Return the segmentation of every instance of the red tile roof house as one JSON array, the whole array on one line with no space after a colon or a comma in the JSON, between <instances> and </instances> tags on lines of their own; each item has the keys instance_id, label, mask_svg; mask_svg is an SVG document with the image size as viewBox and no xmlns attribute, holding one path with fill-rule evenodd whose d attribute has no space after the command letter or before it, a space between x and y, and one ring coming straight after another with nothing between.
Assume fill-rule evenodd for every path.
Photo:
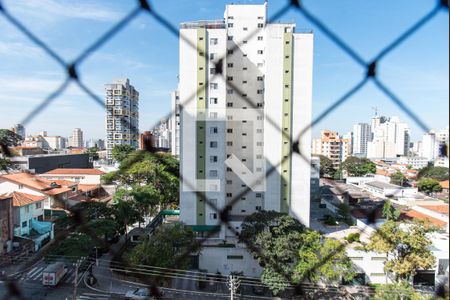
<instances>
[{"instance_id":1,"label":"red tile roof house","mask_svg":"<svg viewBox=\"0 0 450 300\"><path fill-rule=\"evenodd\" d=\"M85 197L99 199L103 201L110 198L107 192L102 188L101 183L101 176L107 173L97 169L81 169L61 168L59 169L55 169L45 173L39 175L40 177L45 178L49 180L68 180L73 181L78 183L78 189Z\"/></svg>"},{"instance_id":2,"label":"red tile roof house","mask_svg":"<svg viewBox=\"0 0 450 300\"><path fill-rule=\"evenodd\" d=\"M54 237L54 226L52 222L44 222L44 208L43 202L48 198L45 196L39 196L16 191L14 192L0 195L0 202L9 201L11 208L10 212L8 216L11 221L14 241L25 242L25 243L31 241L34 243L34 251L38 251L42 246ZM7 250L11 250L12 247L6 243Z\"/></svg>"},{"instance_id":3,"label":"red tile roof house","mask_svg":"<svg viewBox=\"0 0 450 300\"><path fill-rule=\"evenodd\" d=\"M59 179L64 180L70 180L82 184L101 184L101 175L107 174L102 171L97 169L81 169L61 168L59 169L55 169L45 173L38 175L44 178L51 180Z\"/></svg>"},{"instance_id":4,"label":"red tile roof house","mask_svg":"<svg viewBox=\"0 0 450 300\"><path fill-rule=\"evenodd\" d=\"M14 173L0 176L0 194L15 192L15 191L38 196L45 196L44 204L44 208L47 209L60 208L67 209L67 199L68 199L79 194L78 189L78 184L75 182L64 180L50 180L28 173Z\"/></svg>"}]
</instances>

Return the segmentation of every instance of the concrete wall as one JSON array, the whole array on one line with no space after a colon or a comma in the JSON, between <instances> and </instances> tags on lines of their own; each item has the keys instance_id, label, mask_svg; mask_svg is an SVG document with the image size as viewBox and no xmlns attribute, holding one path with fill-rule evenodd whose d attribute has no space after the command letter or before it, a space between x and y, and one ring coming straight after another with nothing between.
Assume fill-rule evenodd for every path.
<instances>
[{"instance_id":1,"label":"concrete wall","mask_svg":"<svg viewBox=\"0 0 450 300\"><path fill-rule=\"evenodd\" d=\"M204 247L199 257L199 265L200 269L204 269L209 272L214 273L218 271L222 273L222 275L227 275L231 272L244 272L244 275L250 277L259 277L262 271L262 269L250 253L244 248L234 248L212 247Z\"/></svg>"},{"instance_id":2,"label":"concrete wall","mask_svg":"<svg viewBox=\"0 0 450 300\"><path fill-rule=\"evenodd\" d=\"M54 169L61 168L93 168L93 163L89 161L89 154L70 154L66 155L47 155L31 157L28 158L28 169L33 170L39 174L47 172Z\"/></svg>"}]
</instances>

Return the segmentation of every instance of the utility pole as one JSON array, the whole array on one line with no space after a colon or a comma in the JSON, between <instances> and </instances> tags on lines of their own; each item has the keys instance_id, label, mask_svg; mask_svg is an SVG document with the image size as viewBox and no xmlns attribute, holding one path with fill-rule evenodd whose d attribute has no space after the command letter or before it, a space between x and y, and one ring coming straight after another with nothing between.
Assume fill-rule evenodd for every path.
<instances>
[{"instance_id":1,"label":"utility pole","mask_svg":"<svg viewBox=\"0 0 450 300\"><path fill-rule=\"evenodd\" d=\"M233 275L229 275L227 283L227 285L230 291L230 299L232 300L236 299L234 297L237 292L238 289L240 285L240 281L236 278L233 277Z\"/></svg>"}]
</instances>

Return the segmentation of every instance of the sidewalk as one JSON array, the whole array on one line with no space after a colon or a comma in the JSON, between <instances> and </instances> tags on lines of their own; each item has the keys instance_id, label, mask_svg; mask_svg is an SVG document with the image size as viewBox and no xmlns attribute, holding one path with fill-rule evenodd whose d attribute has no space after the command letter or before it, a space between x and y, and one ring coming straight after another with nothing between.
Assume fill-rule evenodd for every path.
<instances>
[{"instance_id":1,"label":"sidewalk","mask_svg":"<svg viewBox=\"0 0 450 300\"><path fill-rule=\"evenodd\" d=\"M111 261L113 258L113 254L118 252L122 247L125 243L125 237L121 236L118 242L112 245L110 251L106 254L102 255L99 260L98 267L95 263L92 267L92 272L93 276L97 279L97 282L92 286L86 283L87 286L94 289L98 291L108 292L113 294L117 294L124 295L128 291L139 286L138 284L128 283L121 280L115 278L110 266Z\"/></svg>"}]
</instances>

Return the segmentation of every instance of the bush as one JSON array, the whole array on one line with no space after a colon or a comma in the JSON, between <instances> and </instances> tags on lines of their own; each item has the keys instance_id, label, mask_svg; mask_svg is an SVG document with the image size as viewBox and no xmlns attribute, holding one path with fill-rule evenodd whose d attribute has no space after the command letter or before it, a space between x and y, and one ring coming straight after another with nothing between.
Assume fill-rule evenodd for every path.
<instances>
[{"instance_id":1,"label":"bush","mask_svg":"<svg viewBox=\"0 0 450 300\"><path fill-rule=\"evenodd\" d=\"M345 238L346 241L350 243L357 242L361 241L360 240L360 233L356 232L357 233L351 233L346 237Z\"/></svg>"},{"instance_id":2,"label":"bush","mask_svg":"<svg viewBox=\"0 0 450 300\"><path fill-rule=\"evenodd\" d=\"M332 226L338 225L338 223L335 217L333 216L328 216L326 220L323 222L327 225Z\"/></svg>"}]
</instances>

